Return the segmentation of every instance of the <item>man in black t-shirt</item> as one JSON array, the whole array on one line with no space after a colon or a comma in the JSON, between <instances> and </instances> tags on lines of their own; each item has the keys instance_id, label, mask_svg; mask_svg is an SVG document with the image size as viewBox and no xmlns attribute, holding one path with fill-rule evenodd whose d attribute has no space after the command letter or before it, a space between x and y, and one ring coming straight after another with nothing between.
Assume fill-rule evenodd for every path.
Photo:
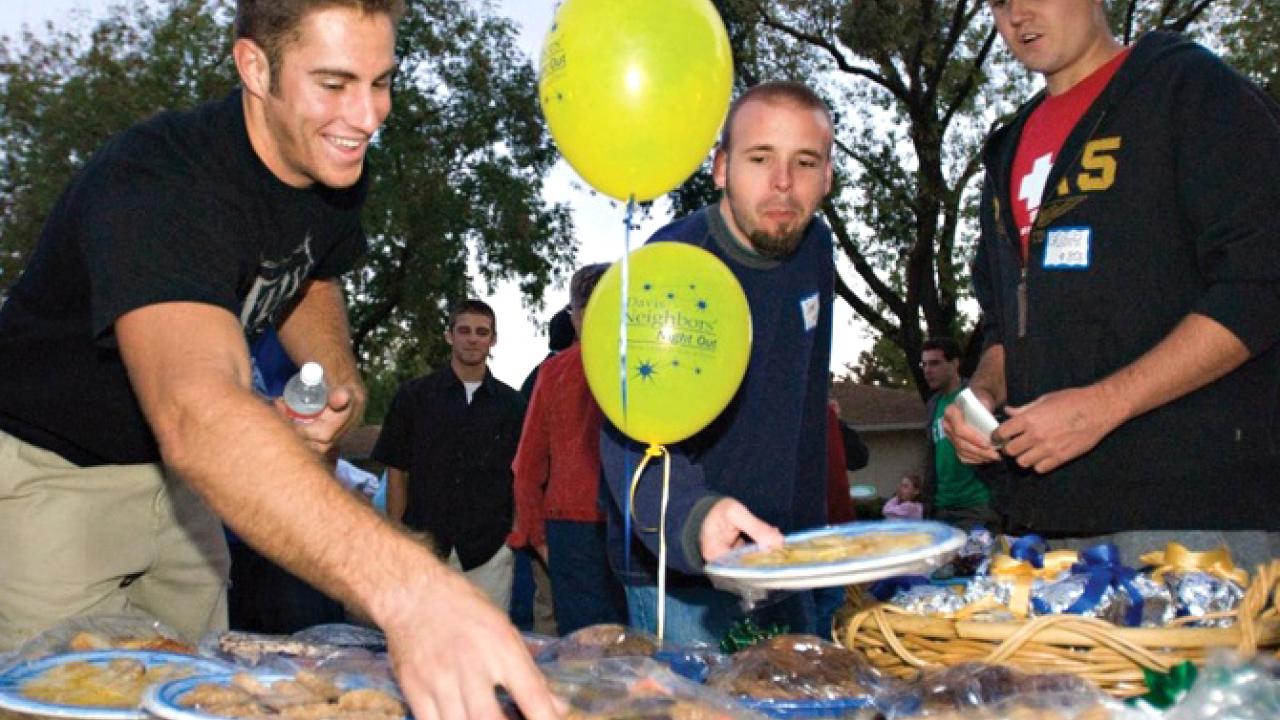
<instances>
[{"instance_id":1,"label":"man in black t-shirt","mask_svg":"<svg viewBox=\"0 0 1280 720\"><path fill-rule=\"evenodd\" d=\"M225 626L226 546L212 509L243 538L292 572L365 613L386 630L394 666L414 714L420 717L498 716L493 687L503 685L533 720L554 717L553 701L513 626L481 593L334 483L322 457L361 416L366 396L352 355L339 275L350 268L365 244L358 214L365 195L364 152L390 110L396 23L404 9L402 0L239 0L233 54L243 87L226 99L183 113L165 113L124 131L101 148L64 191L50 215L36 250L0 313L0 652L70 615L146 610L191 638ZM253 394L247 342L272 324L292 359L320 361L331 389L326 410L310 424L293 424Z\"/></svg>"},{"instance_id":2,"label":"man in black t-shirt","mask_svg":"<svg viewBox=\"0 0 1280 720\"><path fill-rule=\"evenodd\" d=\"M452 350L448 367L405 383L396 394L371 457L388 467L388 515L414 530L427 533L438 556L463 571L501 610L509 608L515 555L504 543L513 523L513 477L511 468L522 429L525 401L517 391L493 377L487 365L490 350L497 342L496 319L491 306L479 300L467 300L452 312L445 337Z\"/></svg>"}]
</instances>

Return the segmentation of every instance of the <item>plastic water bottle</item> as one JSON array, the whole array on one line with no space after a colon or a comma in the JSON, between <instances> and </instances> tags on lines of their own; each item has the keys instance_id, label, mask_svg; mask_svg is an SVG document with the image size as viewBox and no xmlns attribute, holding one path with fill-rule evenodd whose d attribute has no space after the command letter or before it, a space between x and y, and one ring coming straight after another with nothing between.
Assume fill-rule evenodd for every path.
<instances>
[{"instance_id":1,"label":"plastic water bottle","mask_svg":"<svg viewBox=\"0 0 1280 720\"><path fill-rule=\"evenodd\" d=\"M328 390L322 366L316 362L307 362L300 369L285 385L282 396L288 414L295 422L310 423L323 411L327 404Z\"/></svg>"}]
</instances>

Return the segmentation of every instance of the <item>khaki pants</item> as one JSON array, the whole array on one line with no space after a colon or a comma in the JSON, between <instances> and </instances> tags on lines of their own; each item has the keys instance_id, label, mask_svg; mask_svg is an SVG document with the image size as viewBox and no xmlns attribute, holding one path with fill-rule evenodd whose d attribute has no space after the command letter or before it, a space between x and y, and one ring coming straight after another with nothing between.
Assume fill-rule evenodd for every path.
<instances>
[{"instance_id":1,"label":"khaki pants","mask_svg":"<svg viewBox=\"0 0 1280 720\"><path fill-rule=\"evenodd\" d=\"M463 572L467 579L482 590L498 608L504 612L509 612L514 572L514 551L504 544L492 557L483 564ZM451 552L448 561L449 567L461 571L461 566L456 550Z\"/></svg>"},{"instance_id":2,"label":"khaki pants","mask_svg":"<svg viewBox=\"0 0 1280 720\"><path fill-rule=\"evenodd\" d=\"M227 627L226 594L229 558L220 522L182 481L165 474L160 465L115 465L81 468L54 454L0 432L0 651L10 649L65 618L89 614L122 614L141 611L157 618L190 640Z\"/></svg>"}]
</instances>

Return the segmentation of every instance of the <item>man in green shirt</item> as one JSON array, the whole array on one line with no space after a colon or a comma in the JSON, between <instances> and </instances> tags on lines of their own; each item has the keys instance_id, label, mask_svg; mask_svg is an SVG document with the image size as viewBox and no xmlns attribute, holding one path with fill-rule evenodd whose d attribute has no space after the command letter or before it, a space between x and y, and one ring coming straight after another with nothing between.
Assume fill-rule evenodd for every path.
<instances>
[{"instance_id":1,"label":"man in green shirt","mask_svg":"<svg viewBox=\"0 0 1280 720\"><path fill-rule=\"evenodd\" d=\"M951 338L931 338L923 344L921 364L927 385L933 393L926 404L927 436L929 452L925 475L924 498L933 518L959 527L967 531L978 525L998 531L1003 523L991 506L991 493L987 486L975 473L974 467L960 461L950 440L943 430L942 421L946 408L953 403L965 384L959 373L960 354L958 344Z\"/></svg>"}]
</instances>

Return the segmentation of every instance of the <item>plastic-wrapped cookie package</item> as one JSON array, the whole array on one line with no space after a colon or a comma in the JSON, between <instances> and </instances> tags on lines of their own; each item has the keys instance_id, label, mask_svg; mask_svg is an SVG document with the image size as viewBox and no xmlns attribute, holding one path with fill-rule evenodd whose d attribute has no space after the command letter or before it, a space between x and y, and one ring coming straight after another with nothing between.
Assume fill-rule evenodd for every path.
<instances>
[{"instance_id":1,"label":"plastic-wrapped cookie package","mask_svg":"<svg viewBox=\"0 0 1280 720\"><path fill-rule=\"evenodd\" d=\"M737 703L725 694L693 682L675 673L661 663L642 657L617 657L588 662L554 663L542 666L553 692L568 703L567 720L619 720L641 718L670 718L674 720L766 720L764 716ZM505 702L504 708L509 718L522 718L513 703Z\"/></svg>"},{"instance_id":2,"label":"plastic-wrapped cookie package","mask_svg":"<svg viewBox=\"0 0 1280 720\"><path fill-rule=\"evenodd\" d=\"M1086 680L1068 674L1030 674L1002 666L975 664L962 664L940 670L927 672L896 698L884 702L889 720L904 720L908 718L928 718L932 720L1131 720L1148 717L1107 696Z\"/></svg>"}]
</instances>

